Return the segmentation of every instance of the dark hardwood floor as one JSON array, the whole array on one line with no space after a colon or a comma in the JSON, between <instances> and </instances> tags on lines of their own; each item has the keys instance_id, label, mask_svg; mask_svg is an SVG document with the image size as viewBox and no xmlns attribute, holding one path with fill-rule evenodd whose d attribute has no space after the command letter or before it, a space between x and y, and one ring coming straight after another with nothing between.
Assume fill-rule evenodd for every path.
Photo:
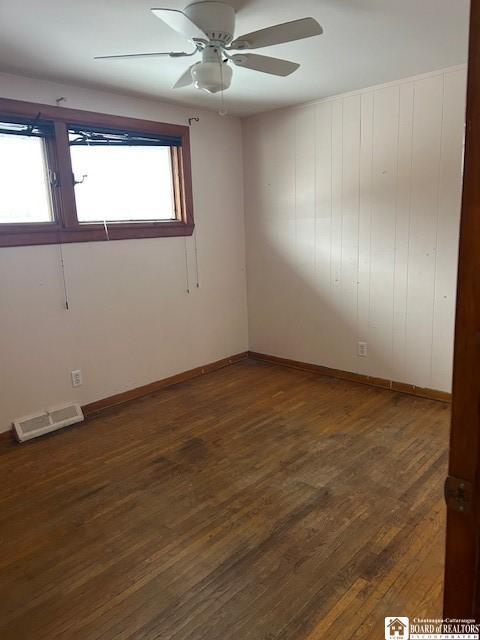
<instances>
[{"instance_id":1,"label":"dark hardwood floor","mask_svg":"<svg viewBox=\"0 0 480 640\"><path fill-rule=\"evenodd\" d=\"M384 638L383 616L438 616L441 611L444 532L443 480L446 474L449 408L446 404L267 364L246 361L102 413L86 423L22 445L3 443L0 447L0 639L5 640L332 640Z\"/></svg>"}]
</instances>

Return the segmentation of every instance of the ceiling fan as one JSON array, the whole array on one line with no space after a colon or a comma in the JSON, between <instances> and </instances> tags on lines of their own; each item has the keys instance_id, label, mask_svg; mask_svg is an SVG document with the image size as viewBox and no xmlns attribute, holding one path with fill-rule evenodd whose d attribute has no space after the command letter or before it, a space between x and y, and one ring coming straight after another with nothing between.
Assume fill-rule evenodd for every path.
<instances>
[{"instance_id":1,"label":"ceiling fan","mask_svg":"<svg viewBox=\"0 0 480 640\"><path fill-rule=\"evenodd\" d=\"M278 76L287 76L297 70L300 65L291 61L245 52L250 50L302 39L322 34L324 30L315 19L310 17L279 24L246 34L234 39L235 21L235 9L220 1L201 1L188 5L184 11L172 9L156 8L150 9L154 14L193 44L195 48L192 52L161 52L118 55L98 56L94 59L126 59L165 56L173 58L188 57L201 54L202 60L190 66L174 85L175 89L188 86L192 84L197 88L212 93L228 89L232 79L232 70L230 62L237 66Z\"/></svg>"}]
</instances>

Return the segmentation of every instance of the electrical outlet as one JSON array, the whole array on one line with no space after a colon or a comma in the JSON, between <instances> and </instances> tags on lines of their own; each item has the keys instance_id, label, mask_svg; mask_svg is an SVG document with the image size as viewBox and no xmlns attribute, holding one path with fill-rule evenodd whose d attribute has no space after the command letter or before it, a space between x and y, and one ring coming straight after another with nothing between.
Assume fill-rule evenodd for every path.
<instances>
[{"instance_id":1,"label":"electrical outlet","mask_svg":"<svg viewBox=\"0 0 480 640\"><path fill-rule=\"evenodd\" d=\"M367 357L367 342L363 341L359 341L358 344L358 352L357 352L359 357Z\"/></svg>"},{"instance_id":2,"label":"electrical outlet","mask_svg":"<svg viewBox=\"0 0 480 640\"><path fill-rule=\"evenodd\" d=\"M81 370L75 370L71 372L71 377L72 385L73 387L77 387L82 385L82 374Z\"/></svg>"}]
</instances>

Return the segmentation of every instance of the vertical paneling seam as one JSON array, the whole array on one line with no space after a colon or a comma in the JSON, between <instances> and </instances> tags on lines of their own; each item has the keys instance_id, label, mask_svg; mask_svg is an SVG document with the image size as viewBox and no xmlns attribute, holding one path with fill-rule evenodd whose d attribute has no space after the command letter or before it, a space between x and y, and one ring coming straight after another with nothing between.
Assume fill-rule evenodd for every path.
<instances>
[{"instance_id":1,"label":"vertical paneling seam","mask_svg":"<svg viewBox=\"0 0 480 640\"><path fill-rule=\"evenodd\" d=\"M359 302L360 267L360 221L361 199L361 170L362 148L362 138L363 140L362 132L363 96L360 96L359 125L359 136L358 159L358 191L357 228L357 263L356 286L356 338L358 342L360 335L360 325Z\"/></svg>"},{"instance_id":2,"label":"vertical paneling seam","mask_svg":"<svg viewBox=\"0 0 480 640\"><path fill-rule=\"evenodd\" d=\"M294 258L297 263L299 258L298 253L298 245L297 212L297 164L298 142L298 120L299 116L297 111L294 118L294 162L294 174L293 178L294 186L294 245L295 249L294 254Z\"/></svg>"},{"instance_id":3,"label":"vertical paneling seam","mask_svg":"<svg viewBox=\"0 0 480 640\"><path fill-rule=\"evenodd\" d=\"M370 337L371 317L371 299L372 295L371 291L372 273L372 241L374 212L374 174L373 170L374 164L375 142L375 118L376 96L376 92L373 92L372 101L371 144L371 156L370 179L370 210L369 233L369 266L368 270L369 276L368 303L368 321L367 330L368 338Z\"/></svg>"},{"instance_id":4,"label":"vertical paneling seam","mask_svg":"<svg viewBox=\"0 0 480 640\"><path fill-rule=\"evenodd\" d=\"M408 225L407 248L407 273L406 288L405 311L404 338L404 352L407 352L408 324L408 309L409 293L410 271L410 247L412 218L412 194L413 172L414 139L415 117L416 81L413 85L412 108L411 133L410 146L410 165L409 188L409 216Z\"/></svg>"},{"instance_id":5,"label":"vertical paneling seam","mask_svg":"<svg viewBox=\"0 0 480 640\"><path fill-rule=\"evenodd\" d=\"M340 293L343 293L343 253L344 255L343 247L344 225L344 148L344 98L342 98L341 103L341 142L340 146L341 156L341 177L340 200L340 213L341 217L340 238L340 267L339 271ZM343 295L341 297L341 305L343 305Z\"/></svg>"},{"instance_id":6,"label":"vertical paneling seam","mask_svg":"<svg viewBox=\"0 0 480 640\"><path fill-rule=\"evenodd\" d=\"M333 106L334 102L332 101L330 104L330 159L331 163L330 172L330 287L333 291L334 280L333 273L333 250L332 246L333 240Z\"/></svg>"},{"instance_id":7,"label":"vertical paneling seam","mask_svg":"<svg viewBox=\"0 0 480 640\"><path fill-rule=\"evenodd\" d=\"M443 153L444 129L445 92L445 73L442 73L442 79L443 83L442 88L441 123L440 126L440 143L438 163L437 180L436 207L435 236L435 257L434 266L433 293L431 331L430 365L429 384L431 383L433 375L434 332L435 326L435 311L437 291L437 272L438 250L438 229L439 221L440 199L440 187Z\"/></svg>"},{"instance_id":8,"label":"vertical paneling seam","mask_svg":"<svg viewBox=\"0 0 480 640\"><path fill-rule=\"evenodd\" d=\"M313 146L314 160L314 271L315 287L317 284L317 220L318 206L317 173L317 156L318 126L318 108L315 104L313 108L314 118L314 142Z\"/></svg>"},{"instance_id":9,"label":"vertical paneling seam","mask_svg":"<svg viewBox=\"0 0 480 640\"><path fill-rule=\"evenodd\" d=\"M398 251L398 238L397 234L398 228L398 203L399 181L399 174L400 134L401 102L401 86L398 86L397 125L397 140L396 161L395 172L396 170L395 183L395 218L394 241L394 263L393 276L392 299L392 327L391 350L391 358L393 363L394 355L395 329L395 310L396 288L397 259ZM391 375L395 372L391 371Z\"/></svg>"}]
</instances>

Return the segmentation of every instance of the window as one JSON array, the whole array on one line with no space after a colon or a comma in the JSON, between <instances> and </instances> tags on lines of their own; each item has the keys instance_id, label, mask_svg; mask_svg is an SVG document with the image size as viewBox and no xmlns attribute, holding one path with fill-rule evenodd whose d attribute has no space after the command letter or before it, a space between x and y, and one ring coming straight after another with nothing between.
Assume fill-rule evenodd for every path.
<instances>
[{"instance_id":1,"label":"window","mask_svg":"<svg viewBox=\"0 0 480 640\"><path fill-rule=\"evenodd\" d=\"M174 141L157 137L140 136L119 131L109 131L79 127L70 127L69 132L70 153L75 184L75 192L78 222L108 221L113 222L160 220L172 220L176 218L174 197L171 153L171 146Z\"/></svg>"},{"instance_id":2,"label":"window","mask_svg":"<svg viewBox=\"0 0 480 640\"><path fill-rule=\"evenodd\" d=\"M23 123L0 122L0 223L32 223L51 222L53 217L49 178L46 139L50 133L49 127L34 126ZM27 179L29 188L23 188Z\"/></svg>"},{"instance_id":3,"label":"window","mask_svg":"<svg viewBox=\"0 0 480 640\"><path fill-rule=\"evenodd\" d=\"M191 235L193 231L193 215L188 127L150 122L41 105L35 105L8 100L0 100L0 246L150 237Z\"/></svg>"}]
</instances>

